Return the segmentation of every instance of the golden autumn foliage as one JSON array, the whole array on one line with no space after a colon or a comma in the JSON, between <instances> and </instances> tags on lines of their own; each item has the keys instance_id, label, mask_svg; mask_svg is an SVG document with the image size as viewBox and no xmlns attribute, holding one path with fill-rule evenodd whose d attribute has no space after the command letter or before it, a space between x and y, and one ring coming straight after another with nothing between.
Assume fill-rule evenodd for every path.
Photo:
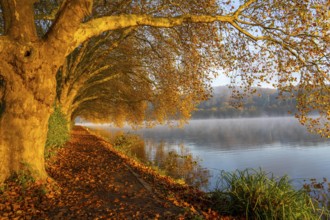
<instances>
[{"instance_id":1,"label":"golden autumn foliage","mask_svg":"<svg viewBox=\"0 0 330 220\"><path fill-rule=\"evenodd\" d=\"M201 3L180 1L175 3L169 1L167 5L162 2L134 4L119 7L117 11L110 10L109 4L101 12L105 14L119 13L118 19L123 21L122 27L126 27L124 23L127 14L150 14L160 20L153 20L147 16L138 17L131 16L130 20L145 20L146 26L128 24L126 29L109 32L91 40L73 53L66 61L76 64L63 71L70 75L78 75L85 80L73 83L78 89L76 98L71 100L71 109L68 113L72 119L80 115L86 119L99 122L112 121L120 125L125 121L134 124L138 124L145 120L154 120L161 122L171 119L188 119L196 104L208 97L210 89L209 79L220 72L231 78L233 87L244 87L243 92L234 92L234 96L239 99L245 94L253 92L253 88L267 83L285 93L298 94L298 114L296 115L303 124L307 123L310 129L327 136L329 127L327 122L329 97L328 87L329 73L329 22L328 3L324 1L305 2L295 1L288 3L284 1L247 1L239 7L236 1L209 1ZM175 20L167 20L158 18L171 16L176 11ZM175 26L186 19L188 23L181 26ZM312 93L309 99L304 98L310 89ZM318 119L310 118L310 113L318 115ZM222 22L209 23L211 18ZM95 12L103 7L97 4ZM87 71L91 64L94 70ZM62 94L61 98L65 101L67 97ZM79 69L74 66L86 66ZM161 24L165 27L172 28L159 28ZM220 13L221 17L215 18Z\"/></svg>"},{"instance_id":2,"label":"golden autumn foliage","mask_svg":"<svg viewBox=\"0 0 330 220\"><path fill-rule=\"evenodd\" d=\"M0 182L13 171L22 169L21 162L28 163L40 178L46 178L43 159L47 130L47 123L56 99L59 99L65 112L72 119L79 116L96 121L110 120L120 124L127 121L133 124L138 124L145 120L164 122L170 119L187 119L197 103L208 97L210 86L209 80L212 75L223 74L232 78L232 86L243 86L243 93L252 92L254 86L265 83L271 84L282 92L298 94L298 111L297 118L311 130L326 136L330 136L329 125L330 110L329 99L329 0L294 0L290 1L278 0L244 0L238 1L218 0L194 1L178 0L136 1L126 0L104 1L94 0L39 0L13 1L1 0L0 5L0 99L1 105L0 134L0 166ZM239 98L243 96L239 92L234 94Z\"/></svg>"},{"instance_id":3,"label":"golden autumn foliage","mask_svg":"<svg viewBox=\"0 0 330 220\"><path fill-rule=\"evenodd\" d=\"M72 132L72 137L65 147L59 150L57 155L47 161L47 170L50 176L57 183L52 185L32 179L29 173L23 172L5 182L5 187L0 189L0 219L84 219L88 218L103 219L127 219L131 218L140 219L190 219L201 215L206 219L226 219L210 208L212 203L207 194L188 186L179 184L169 177L160 175L153 170L136 162L115 150L109 143L80 127L75 127Z\"/></svg>"}]
</instances>

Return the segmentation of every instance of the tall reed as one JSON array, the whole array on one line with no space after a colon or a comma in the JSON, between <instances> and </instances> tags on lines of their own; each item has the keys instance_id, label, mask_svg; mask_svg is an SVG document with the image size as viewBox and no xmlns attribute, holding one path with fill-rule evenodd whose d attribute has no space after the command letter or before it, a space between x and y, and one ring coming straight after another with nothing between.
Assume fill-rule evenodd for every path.
<instances>
[{"instance_id":1,"label":"tall reed","mask_svg":"<svg viewBox=\"0 0 330 220\"><path fill-rule=\"evenodd\" d=\"M294 189L287 175L285 176L277 178L272 174L261 170L247 169L241 171L237 170L233 172L228 172L222 171L219 180L216 190L210 194L214 202L214 208L223 213L238 216L244 216L248 219L317 219L321 219L321 216L325 216L325 212L323 208L319 208L317 203L309 195L307 191L303 189L299 190Z\"/></svg>"}]
</instances>

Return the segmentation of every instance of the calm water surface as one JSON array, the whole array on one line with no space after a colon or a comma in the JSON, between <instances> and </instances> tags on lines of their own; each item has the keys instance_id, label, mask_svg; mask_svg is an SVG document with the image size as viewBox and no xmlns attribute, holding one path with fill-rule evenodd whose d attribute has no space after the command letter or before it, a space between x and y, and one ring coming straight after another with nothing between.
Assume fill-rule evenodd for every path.
<instances>
[{"instance_id":1,"label":"calm water surface","mask_svg":"<svg viewBox=\"0 0 330 220\"><path fill-rule=\"evenodd\" d=\"M169 152L173 150L189 152L198 161L200 166L207 169L210 175L207 187L205 189L214 189L220 170L231 171L238 169L254 168L257 169L261 168L266 171L274 173L277 177L287 174L290 178L299 180L313 178L321 179L324 177L330 179L330 139L323 139L316 135L311 134L307 132L305 127L301 126L296 119L287 117L288 118L260 118L238 119L222 119L192 120L183 128L169 128L165 126L160 126L150 129L133 130L128 128L121 129L127 132L141 135L145 141L145 149L147 156L151 161L160 159L156 157L160 148L162 151ZM119 130L109 125L92 125L90 124L85 126L101 131L102 135L110 137L115 132Z\"/></svg>"}]
</instances>

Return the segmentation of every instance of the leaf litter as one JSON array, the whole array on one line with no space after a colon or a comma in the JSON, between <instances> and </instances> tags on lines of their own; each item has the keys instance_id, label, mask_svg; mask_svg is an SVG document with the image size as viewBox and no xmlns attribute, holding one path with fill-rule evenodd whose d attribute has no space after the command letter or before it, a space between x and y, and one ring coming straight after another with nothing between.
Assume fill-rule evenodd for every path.
<instances>
[{"instance_id":1,"label":"leaf litter","mask_svg":"<svg viewBox=\"0 0 330 220\"><path fill-rule=\"evenodd\" d=\"M206 194L198 189L177 183L168 177L160 175L150 168L140 164L112 148L111 144L99 137L92 134L84 128L76 126L72 131L70 140L64 148L59 149L56 155L46 161L47 171L50 177L45 182L23 179L19 176L9 179L0 187L0 219L108 219L227 219L231 217L220 217L218 213L210 209L212 203Z\"/></svg>"}]
</instances>

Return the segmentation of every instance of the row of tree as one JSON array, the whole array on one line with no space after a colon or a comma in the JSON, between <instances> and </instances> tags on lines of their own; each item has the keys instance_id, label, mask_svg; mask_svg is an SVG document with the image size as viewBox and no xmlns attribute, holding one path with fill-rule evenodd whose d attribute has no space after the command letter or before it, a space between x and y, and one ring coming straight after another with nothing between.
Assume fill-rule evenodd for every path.
<instances>
[{"instance_id":1,"label":"row of tree","mask_svg":"<svg viewBox=\"0 0 330 220\"><path fill-rule=\"evenodd\" d=\"M0 0L0 101L1 105L0 132L0 183L13 172L28 168L36 178L43 179L47 177L44 166L44 151L49 118L55 105L60 105L69 122L79 116L92 121L113 121L120 125L124 120L136 125L144 121L165 123L167 119L188 119L197 104L209 97L210 89L210 78L221 71L246 89L234 94L239 99L258 83L272 82L281 91L298 93L297 103L300 120L322 134L329 135L330 96L329 85L329 2L325 0L292 1L254 0L231 1L225 0L207 0L203 1L167 0L146 1L142 0L28 0L22 1ZM308 118L308 112L319 110L320 119Z\"/></svg>"}]
</instances>

